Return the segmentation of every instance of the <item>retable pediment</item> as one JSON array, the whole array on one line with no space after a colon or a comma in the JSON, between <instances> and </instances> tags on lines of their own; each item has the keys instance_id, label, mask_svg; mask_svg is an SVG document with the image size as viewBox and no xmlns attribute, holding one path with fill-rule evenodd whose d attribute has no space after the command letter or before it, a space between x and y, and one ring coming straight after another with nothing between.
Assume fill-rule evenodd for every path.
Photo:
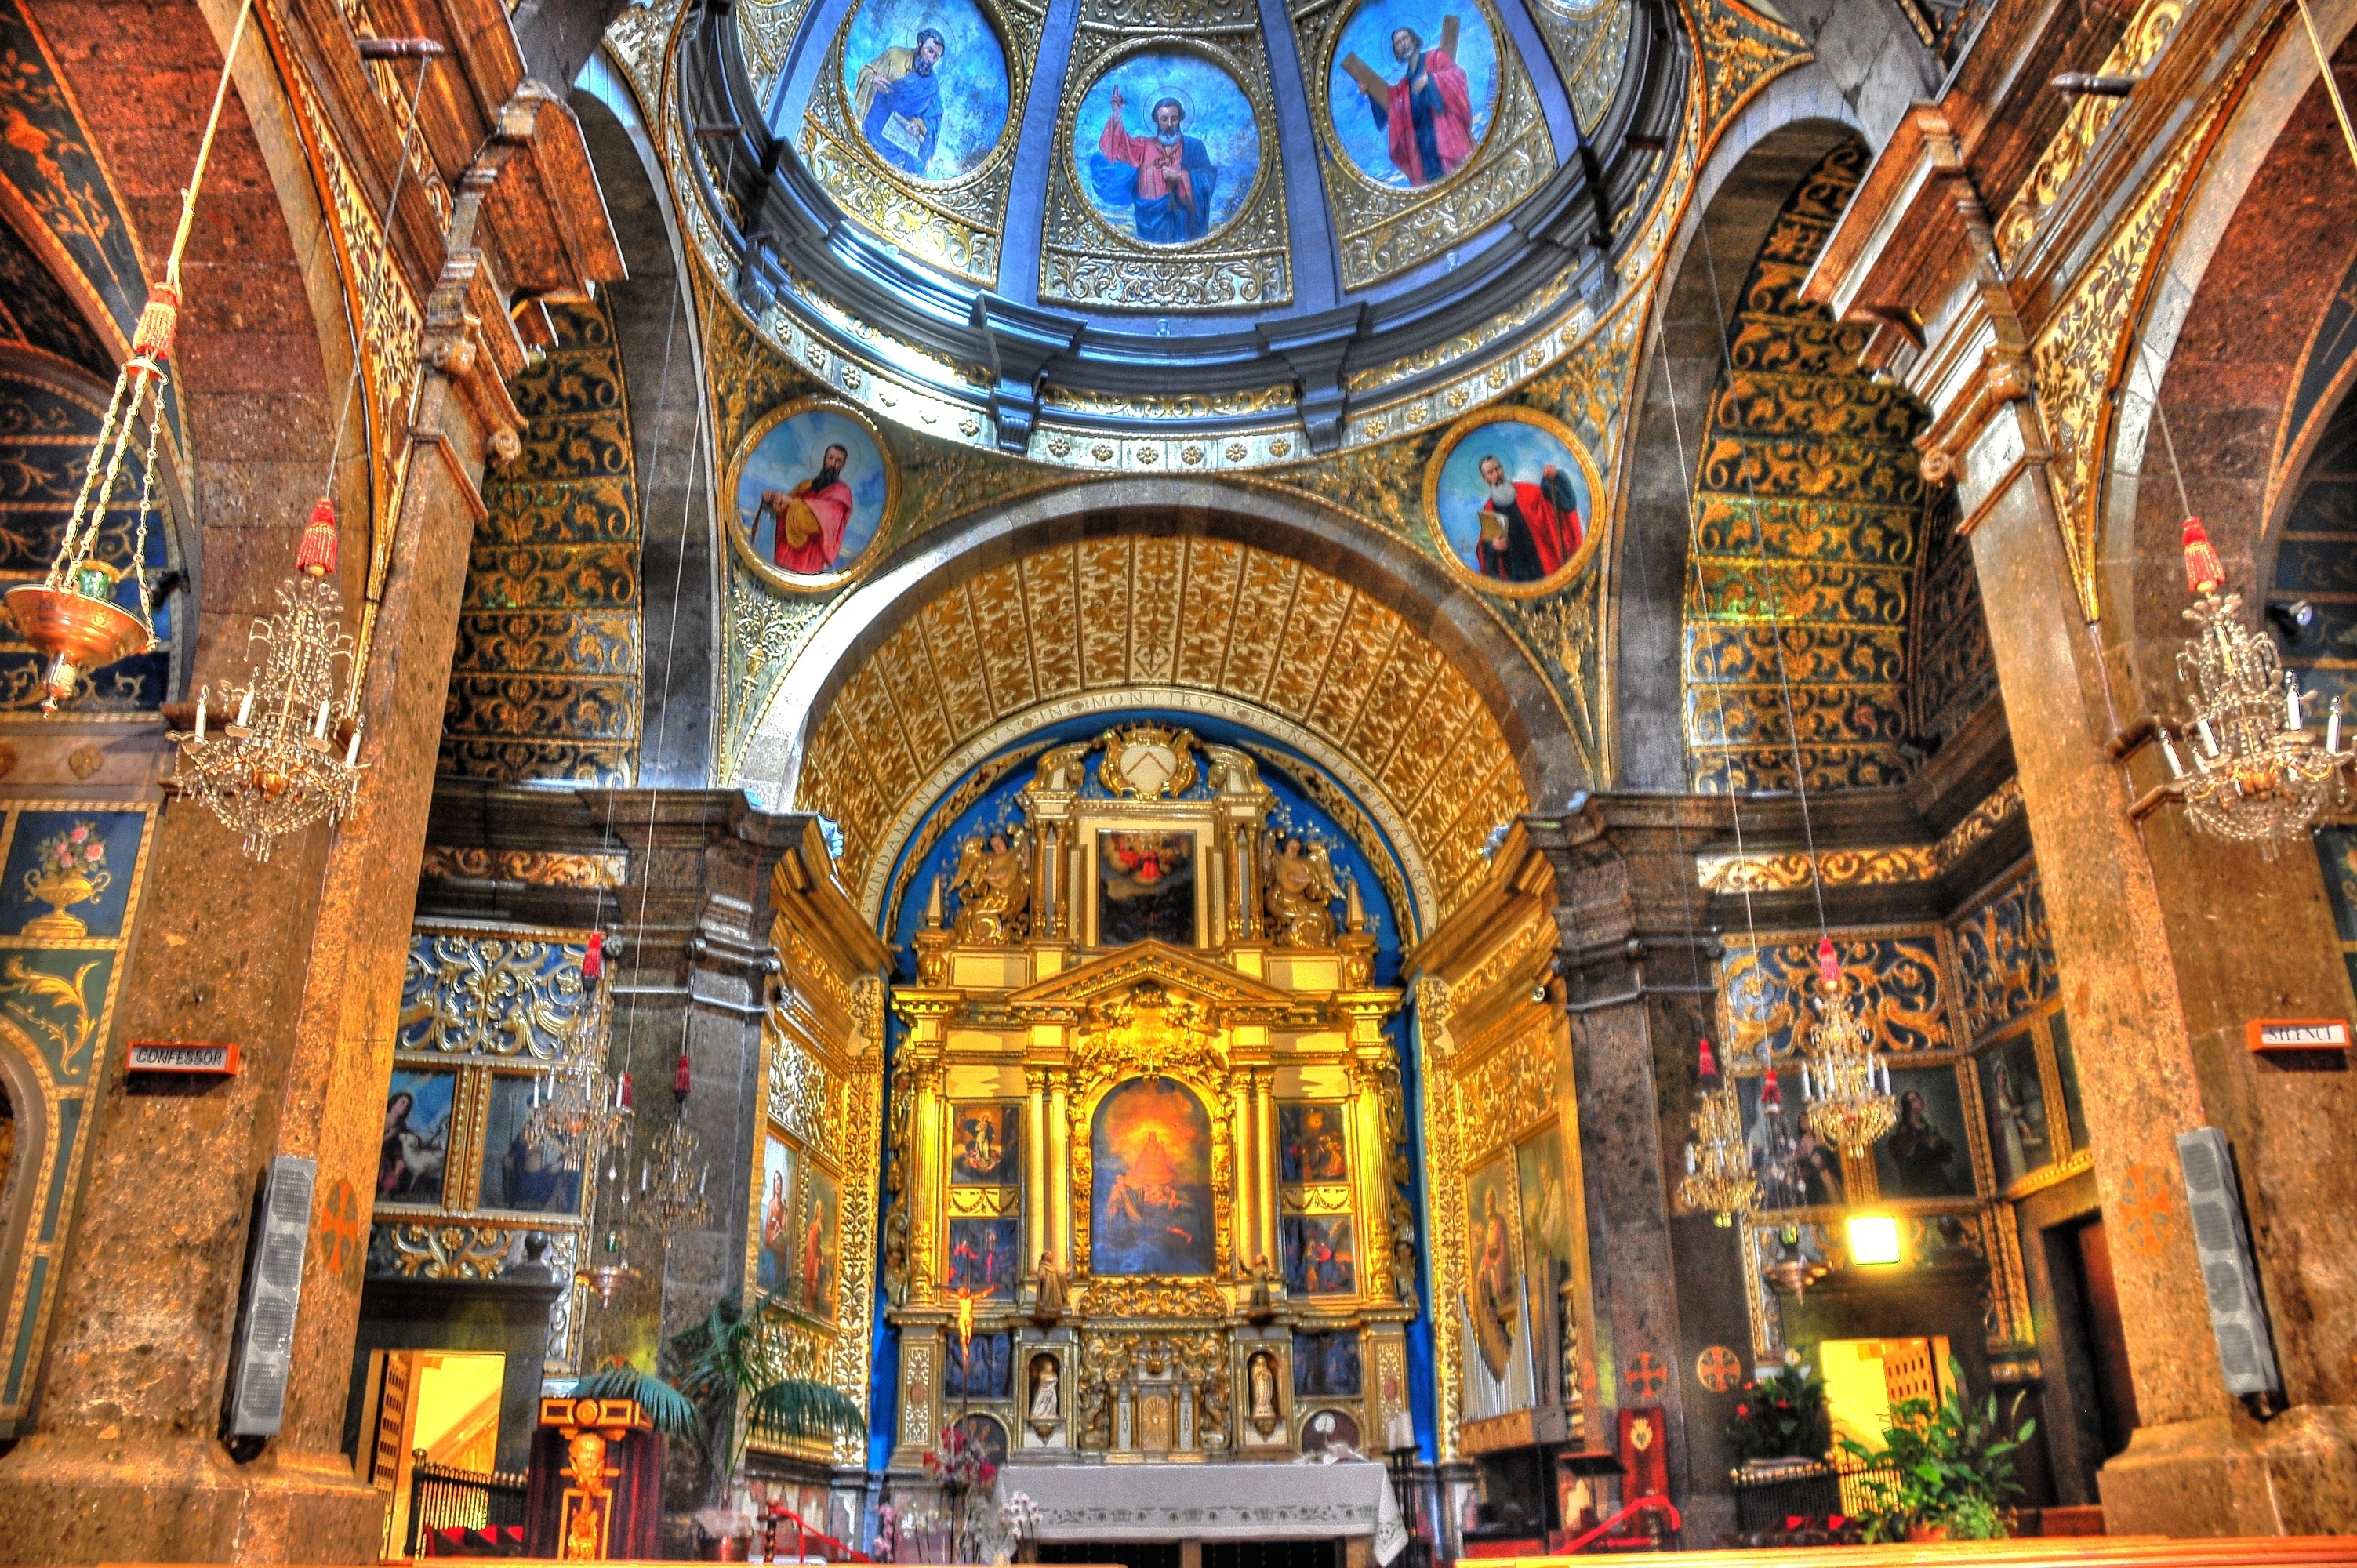
<instances>
[{"instance_id":1,"label":"retable pediment","mask_svg":"<svg viewBox=\"0 0 2357 1568\"><path fill-rule=\"evenodd\" d=\"M1168 996L1189 1000L1224 1020L1275 1022L1296 1014L1317 1014L1315 1000L1274 986L1185 949L1150 939L1118 950L1059 974L1034 983L1008 994L1006 1004L1012 1015L1042 1018L1082 1015L1104 1004L1131 997L1142 986L1157 987Z\"/></svg>"}]
</instances>

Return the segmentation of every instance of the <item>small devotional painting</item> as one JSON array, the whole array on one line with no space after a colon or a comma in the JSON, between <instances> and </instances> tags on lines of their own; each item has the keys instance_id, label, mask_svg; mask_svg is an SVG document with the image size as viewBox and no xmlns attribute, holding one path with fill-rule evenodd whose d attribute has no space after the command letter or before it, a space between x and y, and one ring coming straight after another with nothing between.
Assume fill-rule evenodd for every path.
<instances>
[{"instance_id":1,"label":"small devotional painting","mask_svg":"<svg viewBox=\"0 0 2357 1568\"><path fill-rule=\"evenodd\" d=\"M1771 1094L1765 1075L1738 1079L1738 1102L1750 1167L1761 1186L1760 1207L1768 1209L1844 1205L1848 1201L1845 1174L1838 1150L1817 1137L1805 1123L1797 1093L1789 1093L1786 1079L1780 1075Z\"/></svg>"},{"instance_id":2,"label":"small devotional painting","mask_svg":"<svg viewBox=\"0 0 2357 1568\"><path fill-rule=\"evenodd\" d=\"M892 506L894 471L874 428L861 415L834 404L789 403L758 425L733 473L739 549L767 575L799 582L833 580L854 567L870 549Z\"/></svg>"},{"instance_id":3,"label":"small devotional painting","mask_svg":"<svg viewBox=\"0 0 2357 1568\"><path fill-rule=\"evenodd\" d=\"M837 1182L812 1161L802 1161L794 1250L786 1291L792 1305L808 1315L822 1319L833 1319L838 1311L840 1197Z\"/></svg>"},{"instance_id":4,"label":"small devotional painting","mask_svg":"<svg viewBox=\"0 0 2357 1568\"><path fill-rule=\"evenodd\" d=\"M1975 1172L1956 1071L1952 1066L1892 1071L1889 1078L1898 1103L1898 1122L1874 1148L1883 1195L1887 1197L1967 1197L1975 1195Z\"/></svg>"},{"instance_id":5,"label":"small devotional painting","mask_svg":"<svg viewBox=\"0 0 2357 1568\"><path fill-rule=\"evenodd\" d=\"M1507 1376L1519 1330L1522 1263L1514 1232L1512 1206L1518 1176L1512 1161L1500 1157L1478 1170L1468 1180L1469 1249L1472 1286L1468 1303L1480 1357L1494 1379Z\"/></svg>"},{"instance_id":6,"label":"small devotional painting","mask_svg":"<svg viewBox=\"0 0 2357 1568\"><path fill-rule=\"evenodd\" d=\"M1586 449L1566 425L1534 410L1507 405L1470 414L1445 435L1427 467L1424 495L1426 519L1446 560L1487 589L1523 596L1552 592L1586 561L1596 536L1597 473Z\"/></svg>"},{"instance_id":7,"label":"small devotional painting","mask_svg":"<svg viewBox=\"0 0 2357 1568\"><path fill-rule=\"evenodd\" d=\"M457 1084L456 1072L397 1068L392 1074L384 1119L376 1195L376 1202L438 1206L442 1201L446 1157Z\"/></svg>"},{"instance_id":8,"label":"small devotional painting","mask_svg":"<svg viewBox=\"0 0 2357 1568\"><path fill-rule=\"evenodd\" d=\"M1125 56L1096 78L1082 99L1071 134L1079 182L1097 217L1118 234L1151 245L1183 245L1201 241L1222 228L1244 208L1258 182L1262 156L1260 125L1251 102L1226 66L1189 50L1160 45Z\"/></svg>"},{"instance_id":9,"label":"small devotional painting","mask_svg":"<svg viewBox=\"0 0 2357 1568\"><path fill-rule=\"evenodd\" d=\"M949 1287L952 1293L969 1293L982 1299L1006 1301L1015 1298L1020 1266L1019 1218L958 1218L948 1221Z\"/></svg>"},{"instance_id":10,"label":"small devotional painting","mask_svg":"<svg viewBox=\"0 0 2357 1568\"><path fill-rule=\"evenodd\" d=\"M569 1165L559 1145L526 1135L534 1094L543 1074L495 1074L491 1079L482 1158L479 1200L481 1208L552 1214L572 1214L579 1212L582 1172L577 1158Z\"/></svg>"},{"instance_id":11,"label":"small devotional painting","mask_svg":"<svg viewBox=\"0 0 2357 1568\"><path fill-rule=\"evenodd\" d=\"M1980 1058L1982 1097L1989 1125L1990 1144L2000 1188L2051 1164L2056 1155L2034 1037L2025 1030Z\"/></svg>"},{"instance_id":12,"label":"small devotional painting","mask_svg":"<svg viewBox=\"0 0 2357 1568\"><path fill-rule=\"evenodd\" d=\"M1195 834L1189 830L1103 830L1098 836L1098 873L1101 895L1097 938L1101 947L1114 947L1151 939L1189 947L1198 940L1195 875Z\"/></svg>"},{"instance_id":13,"label":"small devotional painting","mask_svg":"<svg viewBox=\"0 0 2357 1568\"><path fill-rule=\"evenodd\" d=\"M1108 1091L1095 1111L1092 1133L1091 1270L1101 1276L1211 1275L1216 1268L1215 1213L1211 1176L1211 1125L1203 1106L1189 1090L1168 1079L1135 1079Z\"/></svg>"},{"instance_id":14,"label":"small devotional painting","mask_svg":"<svg viewBox=\"0 0 2357 1568\"><path fill-rule=\"evenodd\" d=\"M1351 167L1378 185L1404 188L1425 188L1444 179L1469 161L1490 129L1499 97L1500 64L1497 40L1484 12L1470 0L1361 0L1336 36L1327 88L1331 130Z\"/></svg>"},{"instance_id":15,"label":"small devotional painting","mask_svg":"<svg viewBox=\"0 0 2357 1568\"><path fill-rule=\"evenodd\" d=\"M761 1245L758 1256L757 1283L764 1294L783 1292L794 1265L796 1225L793 1208L792 1150L784 1140L772 1134L765 1138L761 1197L759 1203Z\"/></svg>"},{"instance_id":16,"label":"small devotional painting","mask_svg":"<svg viewBox=\"0 0 2357 1568\"><path fill-rule=\"evenodd\" d=\"M1280 1181L1286 1183L1312 1183L1348 1180L1341 1105L1312 1102L1285 1102L1278 1106Z\"/></svg>"},{"instance_id":17,"label":"small devotional painting","mask_svg":"<svg viewBox=\"0 0 2357 1568\"><path fill-rule=\"evenodd\" d=\"M996 28L973 0L862 0L844 36L842 84L853 124L869 149L890 168L911 179L952 182L978 169L997 147L1006 128L1011 102L1006 53Z\"/></svg>"},{"instance_id":18,"label":"small devotional painting","mask_svg":"<svg viewBox=\"0 0 2357 1568\"><path fill-rule=\"evenodd\" d=\"M1281 1219L1284 1276L1288 1292L1302 1295L1349 1294L1356 1290L1352 1245L1352 1223L1350 1216L1289 1215Z\"/></svg>"},{"instance_id":19,"label":"small devotional painting","mask_svg":"<svg viewBox=\"0 0 2357 1568\"><path fill-rule=\"evenodd\" d=\"M1018 1107L1012 1104L961 1104L952 1112L952 1144L950 1176L953 1185L1008 1187L1018 1184Z\"/></svg>"}]
</instances>

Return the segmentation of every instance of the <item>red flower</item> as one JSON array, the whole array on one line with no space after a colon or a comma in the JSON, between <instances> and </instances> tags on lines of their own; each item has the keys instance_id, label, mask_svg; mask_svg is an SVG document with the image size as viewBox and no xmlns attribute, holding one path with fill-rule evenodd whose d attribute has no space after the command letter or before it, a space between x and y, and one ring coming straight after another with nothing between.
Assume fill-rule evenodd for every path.
<instances>
[{"instance_id":1,"label":"red flower","mask_svg":"<svg viewBox=\"0 0 2357 1568\"><path fill-rule=\"evenodd\" d=\"M1737 1408L1736 1412L1738 1416L1748 1416L1749 1412L1748 1406L1744 1404L1739 1403Z\"/></svg>"}]
</instances>

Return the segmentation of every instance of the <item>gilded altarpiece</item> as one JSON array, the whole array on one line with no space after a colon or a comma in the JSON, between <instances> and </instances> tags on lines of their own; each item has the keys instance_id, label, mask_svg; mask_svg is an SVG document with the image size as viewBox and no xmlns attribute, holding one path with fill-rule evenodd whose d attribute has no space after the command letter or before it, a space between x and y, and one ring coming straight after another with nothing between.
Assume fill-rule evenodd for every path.
<instances>
[{"instance_id":1,"label":"gilded altarpiece","mask_svg":"<svg viewBox=\"0 0 2357 1568\"><path fill-rule=\"evenodd\" d=\"M909 890L925 909L913 932L917 983L894 987L890 1002L905 1026L892 1066L883 1276L901 1357L895 1464L912 1463L952 1421L988 1421L1021 1459L1289 1457L1343 1435L1361 1448L1409 1423L1404 1328L1416 1317L1415 1216L1401 1197L1407 1134L1395 1044L1387 1031L1403 994L1374 983L1371 913L1314 832L1290 825L1249 754L1149 723L1038 753L1013 811L941 848L952 874Z\"/></svg>"}]
</instances>

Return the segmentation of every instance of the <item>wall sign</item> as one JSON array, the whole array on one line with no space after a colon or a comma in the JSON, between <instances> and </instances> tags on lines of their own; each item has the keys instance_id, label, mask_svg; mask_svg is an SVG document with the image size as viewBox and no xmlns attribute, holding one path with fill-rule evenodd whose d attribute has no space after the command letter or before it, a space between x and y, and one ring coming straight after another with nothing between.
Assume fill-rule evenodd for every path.
<instances>
[{"instance_id":1,"label":"wall sign","mask_svg":"<svg viewBox=\"0 0 2357 1568\"><path fill-rule=\"evenodd\" d=\"M132 1040L127 1046L125 1070L137 1072L234 1076L240 1068L240 1044L233 1042L195 1042L167 1040Z\"/></svg>"},{"instance_id":2,"label":"wall sign","mask_svg":"<svg viewBox=\"0 0 2357 1568\"><path fill-rule=\"evenodd\" d=\"M2247 1045L2252 1052L2329 1050L2348 1050L2352 1040L2349 1024L2340 1019L2302 1020L2255 1019L2246 1023Z\"/></svg>"}]
</instances>

